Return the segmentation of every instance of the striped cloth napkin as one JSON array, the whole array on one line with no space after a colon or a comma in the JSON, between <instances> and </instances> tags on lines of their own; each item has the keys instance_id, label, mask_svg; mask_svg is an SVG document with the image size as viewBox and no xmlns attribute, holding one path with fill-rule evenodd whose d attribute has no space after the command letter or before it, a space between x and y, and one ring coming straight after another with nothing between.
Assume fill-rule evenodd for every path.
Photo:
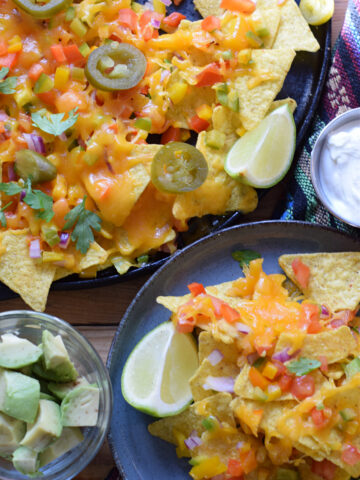
<instances>
[{"instance_id":1,"label":"striped cloth napkin","mask_svg":"<svg viewBox=\"0 0 360 480\"><path fill-rule=\"evenodd\" d=\"M334 47L332 62L316 115L310 130L309 136L297 157L297 162L287 198L286 208L281 217L284 220L304 220L332 227L356 236L360 234L360 230L353 228L342 222L328 212L320 202L311 183L310 166L310 157L312 149L320 133L327 123L340 114L350 109L359 107L360 101L360 0L349 0L349 2L343 27Z\"/></svg>"}]
</instances>

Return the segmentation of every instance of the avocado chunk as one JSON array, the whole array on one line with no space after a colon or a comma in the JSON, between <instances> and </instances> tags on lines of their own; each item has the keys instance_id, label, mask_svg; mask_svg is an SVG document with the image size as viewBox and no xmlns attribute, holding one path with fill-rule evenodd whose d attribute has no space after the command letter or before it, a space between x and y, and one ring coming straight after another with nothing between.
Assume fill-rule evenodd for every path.
<instances>
[{"instance_id":1,"label":"avocado chunk","mask_svg":"<svg viewBox=\"0 0 360 480\"><path fill-rule=\"evenodd\" d=\"M99 406L99 391L98 387L91 385L86 386L80 386L69 392L63 400L62 399L61 408L62 420L63 426L75 427L86 426L95 426L97 422Z\"/></svg>"},{"instance_id":2,"label":"avocado chunk","mask_svg":"<svg viewBox=\"0 0 360 480\"><path fill-rule=\"evenodd\" d=\"M74 448L83 441L83 435L80 429L75 427L64 427L61 436L53 443L42 452L41 452L39 456L40 462L40 466L44 466L51 462L65 453L70 450Z\"/></svg>"},{"instance_id":3,"label":"avocado chunk","mask_svg":"<svg viewBox=\"0 0 360 480\"><path fill-rule=\"evenodd\" d=\"M7 415L3 413L0 413L0 456L6 457L10 457L15 450L19 447L21 441L25 434L26 430L26 426L25 422L18 420Z\"/></svg>"},{"instance_id":4,"label":"avocado chunk","mask_svg":"<svg viewBox=\"0 0 360 480\"><path fill-rule=\"evenodd\" d=\"M20 338L10 333L1 336L0 351L0 367L11 369L18 369L34 363L42 356L42 349L32 343L28 340Z\"/></svg>"},{"instance_id":5,"label":"avocado chunk","mask_svg":"<svg viewBox=\"0 0 360 480\"><path fill-rule=\"evenodd\" d=\"M35 379L14 371L0 369L0 410L10 416L23 421L30 423L34 422L38 411L40 392L40 386L39 381Z\"/></svg>"},{"instance_id":6,"label":"avocado chunk","mask_svg":"<svg viewBox=\"0 0 360 480\"><path fill-rule=\"evenodd\" d=\"M26 475L30 475L31 476L38 473L38 469L40 464L38 457L38 453L29 448L21 446L14 451L12 461L13 459L13 464L15 469L22 473Z\"/></svg>"},{"instance_id":7,"label":"avocado chunk","mask_svg":"<svg viewBox=\"0 0 360 480\"><path fill-rule=\"evenodd\" d=\"M34 424L27 424L27 431L25 436L20 443L23 446L29 447L37 452L44 450L50 443L60 437L62 431L61 414L59 405L52 401L44 399L39 401L39 411Z\"/></svg>"},{"instance_id":8,"label":"avocado chunk","mask_svg":"<svg viewBox=\"0 0 360 480\"><path fill-rule=\"evenodd\" d=\"M40 392L40 400L44 399L46 400L50 400L54 402L58 402L58 399L57 399L51 395L50 395L46 393Z\"/></svg>"},{"instance_id":9,"label":"avocado chunk","mask_svg":"<svg viewBox=\"0 0 360 480\"><path fill-rule=\"evenodd\" d=\"M64 383L57 383L51 382L47 385L50 392L54 394L58 399L63 400L68 393L73 390L77 387L83 385L89 385L88 381L83 377L79 377L76 381L72 382Z\"/></svg>"},{"instance_id":10,"label":"avocado chunk","mask_svg":"<svg viewBox=\"0 0 360 480\"><path fill-rule=\"evenodd\" d=\"M33 365L32 373L38 377L45 380L54 382L59 383L65 383L74 381L79 376L75 368L72 364L65 364L56 368L57 369L47 370L42 362L42 358L41 360Z\"/></svg>"},{"instance_id":11,"label":"avocado chunk","mask_svg":"<svg viewBox=\"0 0 360 480\"><path fill-rule=\"evenodd\" d=\"M65 363L70 362L70 358L67 351L62 339L60 335L55 336L50 332L48 330L44 330L42 334L42 343L44 354L44 358L45 368L48 370L56 369L56 368Z\"/></svg>"}]
</instances>

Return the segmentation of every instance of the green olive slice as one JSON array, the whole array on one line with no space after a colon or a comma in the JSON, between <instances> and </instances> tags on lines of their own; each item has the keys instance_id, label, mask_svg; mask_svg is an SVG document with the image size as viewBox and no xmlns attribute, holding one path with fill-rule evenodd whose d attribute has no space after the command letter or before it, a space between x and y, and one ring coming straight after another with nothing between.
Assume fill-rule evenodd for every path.
<instances>
[{"instance_id":1,"label":"green olive slice","mask_svg":"<svg viewBox=\"0 0 360 480\"><path fill-rule=\"evenodd\" d=\"M208 173L208 165L203 155L198 149L191 145L180 142L170 142L162 147L156 154L153 159L151 169L151 178L153 183L158 190L168 193L185 193L196 189L204 183Z\"/></svg>"},{"instance_id":2,"label":"green olive slice","mask_svg":"<svg viewBox=\"0 0 360 480\"><path fill-rule=\"evenodd\" d=\"M146 58L142 52L134 46L126 43L111 42L95 49L89 55L85 69L85 74L89 82L96 88L100 90L107 91L127 90L137 85L144 76L147 64Z\"/></svg>"}]
</instances>

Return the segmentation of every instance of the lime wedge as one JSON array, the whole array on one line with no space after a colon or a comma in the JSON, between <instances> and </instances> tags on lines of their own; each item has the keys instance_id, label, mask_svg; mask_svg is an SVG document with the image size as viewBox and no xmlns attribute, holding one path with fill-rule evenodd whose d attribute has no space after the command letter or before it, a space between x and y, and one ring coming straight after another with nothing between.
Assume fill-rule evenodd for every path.
<instances>
[{"instance_id":1,"label":"lime wedge","mask_svg":"<svg viewBox=\"0 0 360 480\"><path fill-rule=\"evenodd\" d=\"M245 133L233 146L229 152L225 161L225 171L232 177L244 183L257 188L268 188L279 182L286 174L291 164L294 155L296 139L296 128L293 116L288 106L284 105L275 110L265 117L255 129Z\"/></svg>"},{"instance_id":2,"label":"lime wedge","mask_svg":"<svg viewBox=\"0 0 360 480\"><path fill-rule=\"evenodd\" d=\"M123 395L126 401L135 408L157 417L174 415L185 409L192 400L192 396L189 384L189 380L195 372L199 364L196 344L194 338L189 334L178 333L171 322L167 322L160 325L148 333L136 346L131 353L124 367L121 382Z\"/></svg>"},{"instance_id":3,"label":"lime wedge","mask_svg":"<svg viewBox=\"0 0 360 480\"><path fill-rule=\"evenodd\" d=\"M313 25L320 25L327 22L333 16L334 10L334 0L301 0L299 7L304 17L308 24Z\"/></svg>"}]
</instances>

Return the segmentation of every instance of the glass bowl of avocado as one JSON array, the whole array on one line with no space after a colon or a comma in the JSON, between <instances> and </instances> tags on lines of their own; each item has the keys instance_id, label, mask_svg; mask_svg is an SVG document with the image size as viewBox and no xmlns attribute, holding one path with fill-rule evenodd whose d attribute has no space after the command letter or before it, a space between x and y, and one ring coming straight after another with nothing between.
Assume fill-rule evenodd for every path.
<instances>
[{"instance_id":1,"label":"glass bowl of avocado","mask_svg":"<svg viewBox=\"0 0 360 480\"><path fill-rule=\"evenodd\" d=\"M0 314L0 480L17 480L29 478L40 478L50 480L70 480L83 470L96 454L102 444L108 429L112 408L112 390L108 373L100 357L85 337L63 320L46 314L29 311L8 311Z\"/></svg>"}]
</instances>

